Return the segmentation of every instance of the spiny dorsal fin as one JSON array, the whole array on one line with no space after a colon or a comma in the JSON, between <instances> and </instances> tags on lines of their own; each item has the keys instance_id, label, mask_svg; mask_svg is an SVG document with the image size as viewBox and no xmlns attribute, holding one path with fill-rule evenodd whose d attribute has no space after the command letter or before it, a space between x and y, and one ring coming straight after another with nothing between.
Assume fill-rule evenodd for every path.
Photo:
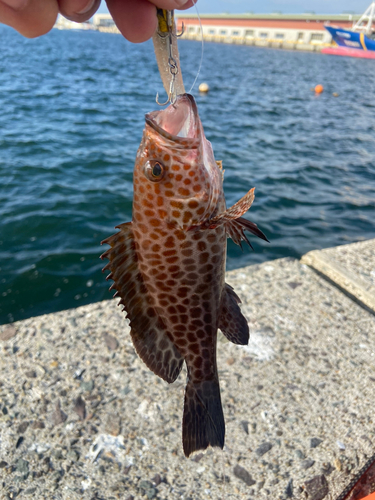
<instances>
[{"instance_id":1,"label":"spiny dorsal fin","mask_svg":"<svg viewBox=\"0 0 375 500\"><path fill-rule=\"evenodd\" d=\"M218 160L217 162L216 160L216 163L221 171L222 171L222 180L224 180L224 176L225 170L224 170L222 165L222 161Z\"/></svg>"},{"instance_id":2,"label":"spiny dorsal fin","mask_svg":"<svg viewBox=\"0 0 375 500\"><path fill-rule=\"evenodd\" d=\"M112 271L107 278L114 280L114 284L110 287L117 290L116 294L122 298L118 305L122 304L130 321L132 341L138 354L145 363L154 373L170 383L176 379L182 368L183 358L168 336L165 326L152 306L152 300L139 270L138 261L135 249L134 238L130 222L116 227L121 231L102 241L112 247L101 255L101 259L108 258L110 262L103 268Z\"/></svg>"}]
</instances>

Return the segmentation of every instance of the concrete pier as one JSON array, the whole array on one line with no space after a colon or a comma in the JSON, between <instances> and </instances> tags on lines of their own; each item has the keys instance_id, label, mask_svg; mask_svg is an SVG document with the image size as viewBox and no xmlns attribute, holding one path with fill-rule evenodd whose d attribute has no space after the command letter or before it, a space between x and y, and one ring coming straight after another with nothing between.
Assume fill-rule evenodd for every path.
<instances>
[{"instance_id":1,"label":"concrete pier","mask_svg":"<svg viewBox=\"0 0 375 500\"><path fill-rule=\"evenodd\" d=\"M335 499L375 451L375 318L374 313L375 239L363 242L306 254L301 261L285 258L228 272L227 279L243 301L242 310L251 325L250 345L242 348L229 343L220 335L218 345L218 363L226 428L226 445L224 451L211 449L188 460L182 455L181 426L185 372L170 386L152 374L136 355L130 340L129 329L116 300L103 302L0 326L0 498L75 499L269 499Z\"/></svg>"}]
</instances>

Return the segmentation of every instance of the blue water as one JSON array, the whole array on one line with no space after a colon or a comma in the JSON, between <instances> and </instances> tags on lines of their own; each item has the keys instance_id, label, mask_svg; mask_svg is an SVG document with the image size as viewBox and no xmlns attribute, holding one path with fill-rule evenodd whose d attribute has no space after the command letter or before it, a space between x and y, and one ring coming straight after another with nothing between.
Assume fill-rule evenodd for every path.
<instances>
[{"instance_id":1,"label":"blue water","mask_svg":"<svg viewBox=\"0 0 375 500\"><path fill-rule=\"evenodd\" d=\"M157 71L151 42L133 46L120 36L93 32L54 31L38 40L26 40L9 28L0 28L0 324L40 314L77 306L111 297L102 272L100 241L114 232L114 226L131 218L133 161L142 135L145 113L157 107L154 102L156 91L164 95ZM256 186L256 199L248 215L268 236L270 244L252 238L255 251L242 251L229 241L228 267L233 268L287 256L298 257L307 251L375 237L375 62L305 53L207 43L199 82L206 81L212 89L208 95L195 95L208 139L212 142L217 159L222 160L225 168L225 189L228 205L234 203L251 187ZM198 42L180 41L182 66L187 88L195 77L201 48ZM325 85L325 92L317 98L310 89L318 83Z\"/></svg>"}]
</instances>

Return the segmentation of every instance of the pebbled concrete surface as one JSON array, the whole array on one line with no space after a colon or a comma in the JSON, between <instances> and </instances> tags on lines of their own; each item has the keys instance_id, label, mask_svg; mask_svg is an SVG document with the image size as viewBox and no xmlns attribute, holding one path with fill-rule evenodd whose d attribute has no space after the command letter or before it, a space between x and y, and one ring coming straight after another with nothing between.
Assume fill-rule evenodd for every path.
<instances>
[{"instance_id":1,"label":"pebbled concrete surface","mask_svg":"<svg viewBox=\"0 0 375 500\"><path fill-rule=\"evenodd\" d=\"M241 347L230 344L221 335L218 344L218 362L227 432L224 452L215 449L188 459L183 456L181 441L181 423L185 372L170 386L152 374L138 358L132 346L126 321L114 300L30 319L0 328L0 498L77 499L271 499L306 498L335 499L375 450L374 396L375 392L375 318L304 264L292 259L282 259L229 272L226 278L243 300L242 309L250 324L251 334L249 346Z\"/></svg>"}]
</instances>

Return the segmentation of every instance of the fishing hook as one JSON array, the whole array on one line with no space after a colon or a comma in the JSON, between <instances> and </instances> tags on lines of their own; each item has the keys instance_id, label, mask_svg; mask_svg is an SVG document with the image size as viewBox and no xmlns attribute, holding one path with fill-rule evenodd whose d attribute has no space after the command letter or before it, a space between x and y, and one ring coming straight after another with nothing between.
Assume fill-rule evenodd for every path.
<instances>
[{"instance_id":1,"label":"fishing hook","mask_svg":"<svg viewBox=\"0 0 375 500\"><path fill-rule=\"evenodd\" d=\"M168 95L168 99L163 103L159 102L159 95L157 92L156 99L156 103L160 106L164 106L168 104L169 102L173 105L175 104L177 99L177 95L175 91L174 86L175 75L173 75L170 83L170 87Z\"/></svg>"},{"instance_id":2,"label":"fishing hook","mask_svg":"<svg viewBox=\"0 0 375 500\"><path fill-rule=\"evenodd\" d=\"M176 38L180 38L185 32L185 26L183 21L182 23L181 32L179 33L175 33L177 34L172 36L175 36Z\"/></svg>"},{"instance_id":3,"label":"fishing hook","mask_svg":"<svg viewBox=\"0 0 375 500\"><path fill-rule=\"evenodd\" d=\"M180 38L185 32L185 26L183 22L182 23L181 32L179 33L171 33L172 37L175 38ZM169 37L170 35L171 34L167 33L164 34L160 32L158 32L158 36L163 39Z\"/></svg>"}]
</instances>

